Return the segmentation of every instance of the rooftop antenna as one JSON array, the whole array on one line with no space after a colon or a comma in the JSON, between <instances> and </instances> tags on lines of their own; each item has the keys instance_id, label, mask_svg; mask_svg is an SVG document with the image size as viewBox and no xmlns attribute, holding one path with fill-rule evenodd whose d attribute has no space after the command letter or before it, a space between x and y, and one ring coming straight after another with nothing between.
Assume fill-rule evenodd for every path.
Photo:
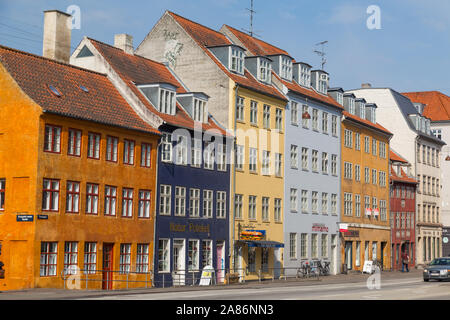
<instances>
[{"instance_id":1,"label":"rooftop antenna","mask_svg":"<svg viewBox=\"0 0 450 320\"><path fill-rule=\"evenodd\" d=\"M250 13L250 30L242 29L245 31L252 37L259 34L256 34L253 29L253 16L256 11L254 10L253 1L254 0L251 0L251 7L250 9L246 8Z\"/></svg>"},{"instance_id":2,"label":"rooftop antenna","mask_svg":"<svg viewBox=\"0 0 450 320\"><path fill-rule=\"evenodd\" d=\"M321 45L322 47L321 51L319 50L314 50L314 51L317 55L321 56L321 70L324 70L324 65L325 65L327 61L325 57L326 54L324 50L324 45L329 42L327 41L323 41L316 44L316 46L317 46Z\"/></svg>"}]
</instances>

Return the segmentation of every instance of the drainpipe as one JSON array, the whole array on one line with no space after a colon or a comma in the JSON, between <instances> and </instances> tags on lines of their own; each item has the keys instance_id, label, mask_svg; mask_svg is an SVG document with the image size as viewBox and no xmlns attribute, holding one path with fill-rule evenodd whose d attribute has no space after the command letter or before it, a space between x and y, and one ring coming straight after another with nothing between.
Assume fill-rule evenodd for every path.
<instances>
[{"instance_id":1,"label":"drainpipe","mask_svg":"<svg viewBox=\"0 0 450 320\"><path fill-rule=\"evenodd\" d=\"M159 156L159 149L162 142L162 134L156 148L156 167L155 188L155 199L154 204L155 202L154 216L153 243L153 248L152 269L152 281L151 286L154 287L155 285L155 275L156 271L155 266L155 262L156 254L155 256L156 240L156 234L157 226L156 222L157 218L157 206L156 208L158 189L158 180L159 180L158 176L159 164L158 166Z\"/></svg>"},{"instance_id":2,"label":"drainpipe","mask_svg":"<svg viewBox=\"0 0 450 320\"><path fill-rule=\"evenodd\" d=\"M233 269L237 268L236 267L236 263L235 246L236 248L235 239L235 224L236 208L234 204L235 199L236 183L236 163L234 163L233 174L233 192L232 196L233 200L232 204L233 206L233 222L232 245L232 253ZM235 155L237 138L236 136L237 114L238 94L239 84L235 83L235 98L234 119L234 141L233 148L234 146L234 151L233 155ZM234 157L233 162L235 158L236 157Z\"/></svg>"},{"instance_id":3,"label":"drainpipe","mask_svg":"<svg viewBox=\"0 0 450 320\"><path fill-rule=\"evenodd\" d=\"M417 260L418 246L417 248L418 243L417 224L419 220L417 209L417 201L418 191L420 187L420 181L419 183L416 187L415 208L415 212L417 215L415 221L415 245L416 243L415 250L415 258L416 262L415 265L417 269ZM419 138L419 137L420 136L416 135L415 139L415 143L414 150L415 148L414 158L415 168L414 173L416 180L417 178L417 168L418 164L417 157L417 146ZM422 204L422 210L424 210L423 207L423 201ZM424 262L425 264L425 260L424 258ZM422 241L424 240L423 238Z\"/></svg>"}]
</instances>

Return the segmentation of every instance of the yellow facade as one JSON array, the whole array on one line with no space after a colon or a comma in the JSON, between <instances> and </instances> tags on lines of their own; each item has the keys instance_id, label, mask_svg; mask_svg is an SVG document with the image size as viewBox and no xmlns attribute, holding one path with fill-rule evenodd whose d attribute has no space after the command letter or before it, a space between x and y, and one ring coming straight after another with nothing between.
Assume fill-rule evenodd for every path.
<instances>
[{"instance_id":1,"label":"yellow facade","mask_svg":"<svg viewBox=\"0 0 450 320\"><path fill-rule=\"evenodd\" d=\"M149 271L151 271L153 258L154 212L156 177L156 151L159 135L94 123L46 113L20 89L4 68L0 64L0 86L1 90L0 109L0 178L6 181L4 210L0 212L0 242L2 246L0 259L4 264L5 278L0 280L0 290L12 290L39 287L49 287L64 288L64 282L61 276L64 269L65 242L77 242L78 247L76 264L80 269L84 269L84 242L97 242L96 269L101 271L103 260L103 248L105 243L113 244L112 270L119 271L120 244L131 244L130 270L136 270L136 258L137 244L149 244ZM56 274L51 276L40 276L41 244L44 242L57 242ZM54 212L42 210L43 179L59 179L58 210ZM61 127L61 151L57 153L44 152L44 135L46 123ZM79 213L66 213L67 181L80 182ZM98 183L98 215L86 215L86 183ZM82 131L81 157L68 155L68 128L74 128ZM150 218L137 218L138 190L151 190ZM87 159L87 137L89 131L101 134L100 160ZM112 216L104 216L105 190L106 185L117 187L116 214ZM121 217L122 188L134 188L132 218ZM107 135L118 137L118 162L105 162ZM135 156L134 165L122 164L124 139L135 140ZM151 144L151 168L140 167L141 142ZM100 280L85 283L83 273L81 288L102 288L102 273L98 272L88 278ZM123 275L114 272L113 280L150 280L150 276L145 274ZM17 215L31 215L34 221L23 222L16 220ZM126 288L127 282L113 282L112 288ZM146 282L129 282L128 287L144 287Z\"/></svg>"},{"instance_id":2,"label":"yellow facade","mask_svg":"<svg viewBox=\"0 0 450 320\"><path fill-rule=\"evenodd\" d=\"M230 248L234 240L238 242L238 249L231 256L231 266L236 268L241 275L245 274L245 279L256 279L260 271L262 276L270 277L276 267L282 266L282 247L276 254L274 246L266 249L259 247L251 249L245 244L242 232L248 230L262 230L266 233L261 239L267 241L284 242L283 228L284 184L284 115L286 102L279 99L273 98L239 86L236 91L235 83L230 80L230 97L231 105L229 109L229 128L236 128L236 144L243 147L243 163L241 169L233 167L231 181L231 194L242 196L239 202L241 208L236 213L236 196L232 201L231 211L235 216L231 219L230 236ZM243 119L234 123L236 106L236 94L243 99L244 107ZM267 175L263 173L262 162L264 151L270 151L270 170ZM256 170L250 170L250 147L257 150ZM264 128L264 105L270 106L270 129ZM257 102L257 121L252 124L250 120L251 101ZM281 111L281 130L276 130L276 109ZM263 217L263 198L268 198L268 216ZM281 162L278 174L276 172L275 154L281 154ZM255 214L250 213L250 196L255 197ZM249 251L255 250L253 267L249 261ZM280 204L278 217L275 211L275 204L276 200ZM262 264L264 249L266 255L265 268Z\"/></svg>"},{"instance_id":3,"label":"yellow facade","mask_svg":"<svg viewBox=\"0 0 450 320\"><path fill-rule=\"evenodd\" d=\"M391 267L390 256L390 225L389 202L389 146L390 134L381 132L366 124L355 121L348 117L341 124L342 147L341 174L342 178L341 207L341 222L348 224L349 232L341 233L341 263L347 265L347 269L362 271L365 260L374 260L375 255L378 261L382 261L385 269ZM351 132L352 140L351 147L345 145L346 129L347 135ZM346 172L346 163L351 165L351 179ZM348 202L351 194L351 211L346 204L346 193ZM385 173L385 183L380 182L380 173ZM372 149L374 138L376 142L376 150L375 155ZM383 142L385 150L384 155L379 154ZM373 211L376 207L379 211L379 215L375 218ZM366 215L366 207L371 208L371 216ZM366 180L366 168L369 168L369 181ZM376 169L376 182L373 181L373 169ZM360 150L357 150L357 142L359 138ZM357 172L359 165L359 179ZM358 205L357 195L360 197ZM365 147L368 141L369 146Z\"/></svg>"}]
</instances>

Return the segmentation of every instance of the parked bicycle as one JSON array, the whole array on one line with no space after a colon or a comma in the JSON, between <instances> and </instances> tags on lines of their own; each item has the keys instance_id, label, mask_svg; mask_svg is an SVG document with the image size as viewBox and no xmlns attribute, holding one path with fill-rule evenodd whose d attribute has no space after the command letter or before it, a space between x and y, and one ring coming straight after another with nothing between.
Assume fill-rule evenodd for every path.
<instances>
[{"instance_id":1,"label":"parked bicycle","mask_svg":"<svg viewBox=\"0 0 450 320\"><path fill-rule=\"evenodd\" d=\"M317 260L316 263L316 265L319 271L319 274L322 276L326 276L330 274L330 262L326 261L322 262L321 260Z\"/></svg>"}]
</instances>

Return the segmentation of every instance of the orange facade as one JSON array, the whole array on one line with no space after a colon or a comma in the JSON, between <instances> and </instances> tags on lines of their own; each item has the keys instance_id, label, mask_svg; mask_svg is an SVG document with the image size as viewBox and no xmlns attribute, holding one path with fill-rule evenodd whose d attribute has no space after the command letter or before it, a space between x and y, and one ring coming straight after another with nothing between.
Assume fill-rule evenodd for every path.
<instances>
[{"instance_id":1,"label":"orange facade","mask_svg":"<svg viewBox=\"0 0 450 320\"><path fill-rule=\"evenodd\" d=\"M4 207L0 212L0 238L1 250L0 259L4 264L4 278L0 280L0 290L9 290L38 287L65 287L61 276L65 266L72 264L83 270L86 262L85 249L86 242L95 243L95 252L91 252L91 269L101 270L105 267L103 249L106 244L112 244L111 270L115 271L124 270L136 271L138 255L141 263L138 270L151 271L153 258L153 250L156 173L156 156L159 134L97 123L44 112L45 106L39 105L26 94L1 63L0 66L0 116L0 179L5 180ZM130 281L137 280L150 280L150 273L131 273L127 275L114 272L111 280L127 279L131 282L114 282L109 288L142 287L151 283ZM59 152L44 151L46 124L60 128ZM68 155L68 129L81 130L81 148L79 156ZM91 131L100 135L99 159L88 158L88 135ZM102 281L105 273L93 271L89 278L96 281L83 282L86 277L82 274L82 288L100 288L105 285ZM117 161L106 161L107 136L117 138ZM130 164L123 164L124 140L134 141L134 161ZM106 186L115 187L115 198L108 198L108 204L115 203L114 215L105 216ZM140 191L146 191L147 199L141 203L150 204L146 211L149 217L138 217ZM150 144L150 165L141 166L141 143ZM78 202L76 209L68 210L69 185L72 181L79 185L71 199ZM123 218L124 189L129 191L127 206L131 216ZM43 249L49 243L57 243L56 250L50 259ZM87 214L88 201L95 201L97 214ZM55 180L55 185L44 195L45 179ZM97 185L96 195L87 195L88 184ZM47 210L48 202L42 198L50 196L51 209ZM24 217L33 221L20 221ZM141 251L137 254L138 244Z\"/></svg>"},{"instance_id":2,"label":"orange facade","mask_svg":"<svg viewBox=\"0 0 450 320\"><path fill-rule=\"evenodd\" d=\"M389 147L390 133L376 129L353 116L347 114L342 123L341 129L342 141L342 155L341 168L342 172L341 203L341 222L348 224L348 232L342 233L341 240L341 250L342 264L346 266L348 270L355 270L362 271L365 260L375 260L382 261L384 268L390 268L390 229L389 206Z\"/></svg>"}]
</instances>

